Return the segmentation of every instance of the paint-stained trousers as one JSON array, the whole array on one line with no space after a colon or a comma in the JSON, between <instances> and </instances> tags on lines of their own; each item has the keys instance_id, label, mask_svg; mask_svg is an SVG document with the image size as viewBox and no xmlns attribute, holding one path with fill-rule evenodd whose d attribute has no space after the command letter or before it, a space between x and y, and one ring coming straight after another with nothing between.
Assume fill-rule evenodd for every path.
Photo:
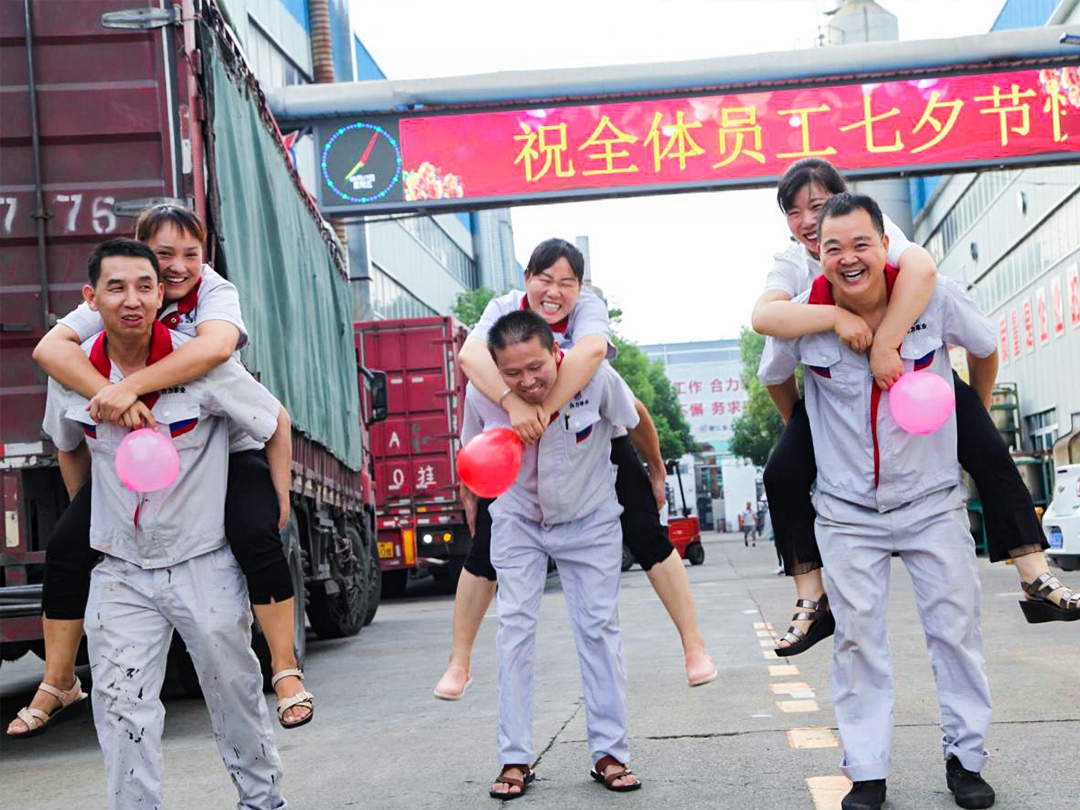
<instances>
[{"instance_id":1,"label":"paint-stained trousers","mask_svg":"<svg viewBox=\"0 0 1080 810\"><path fill-rule=\"evenodd\" d=\"M622 537L619 517L623 508L612 498L612 502L584 519L546 527L504 512L497 500L492 506L492 562L497 572L499 719L496 733L501 764L533 764L534 655L537 620L545 584L548 555L555 559L572 626L583 680L589 749L593 764L607 754L624 763L628 761L626 675L617 609L621 578Z\"/></svg>"},{"instance_id":2,"label":"paint-stained trousers","mask_svg":"<svg viewBox=\"0 0 1080 810\"><path fill-rule=\"evenodd\" d=\"M161 808L163 764L161 744L165 713L160 695L173 628L183 637L198 674L219 750L240 797L237 807L243 810L278 810L287 806L281 792L281 766L262 692L262 678L257 660L250 647L251 616L246 585L232 553L225 547L167 568L147 570L108 555L93 571L85 624L93 676L93 703L96 731L104 754L110 809Z\"/></svg>"},{"instance_id":3,"label":"paint-stained trousers","mask_svg":"<svg viewBox=\"0 0 1080 810\"><path fill-rule=\"evenodd\" d=\"M991 701L984 659L980 619L980 585L973 543L963 505L966 494L962 486L932 494L883 514L820 492L815 494L816 530L830 604L836 620L833 666L834 707L844 748L843 771L853 782L887 778L890 772L894 708L894 683L886 625L891 553L898 552L910 575L937 686L944 757L956 757L967 770L980 772L988 756L983 744L991 721Z\"/></svg>"}]
</instances>

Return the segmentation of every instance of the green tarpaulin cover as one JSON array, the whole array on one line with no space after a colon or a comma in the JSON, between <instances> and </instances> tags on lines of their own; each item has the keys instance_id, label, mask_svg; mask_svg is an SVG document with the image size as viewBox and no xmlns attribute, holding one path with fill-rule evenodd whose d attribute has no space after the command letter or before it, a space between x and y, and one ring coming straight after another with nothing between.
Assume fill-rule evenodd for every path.
<instances>
[{"instance_id":1,"label":"green tarpaulin cover","mask_svg":"<svg viewBox=\"0 0 1080 810\"><path fill-rule=\"evenodd\" d=\"M261 118L256 96L226 68L220 51L205 53L204 69L208 84L212 152L217 195L215 222L227 276L237 286L251 343L241 352L243 361L290 411L295 428L324 446L351 469L360 470L362 460L357 367L352 331L350 289L338 270L320 227L297 189L274 136ZM204 50L219 50L219 42L208 28L203 28Z\"/></svg>"}]
</instances>

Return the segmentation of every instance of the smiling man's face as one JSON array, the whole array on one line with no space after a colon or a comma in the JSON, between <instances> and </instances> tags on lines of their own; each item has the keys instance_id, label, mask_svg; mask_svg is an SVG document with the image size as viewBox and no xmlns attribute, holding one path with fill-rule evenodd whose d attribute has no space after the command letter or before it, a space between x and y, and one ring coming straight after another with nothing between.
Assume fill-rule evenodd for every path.
<instances>
[{"instance_id":1,"label":"smiling man's face","mask_svg":"<svg viewBox=\"0 0 1080 810\"><path fill-rule=\"evenodd\" d=\"M149 260L141 257L115 255L104 258L101 263L100 275L95 286L86 285L83 289L84 297L92 309L101 315L107 334L122 340L149 335L154 320L163 300L163 288Z\"/></svg>"},{"instance_id":2,"label":"smiling man's face","mask_svg":"<svg viewBox=\"0 0 1080 810\"><path fill-rule=\"evenodd\" d=\"M496 364L505 384L524 401L533 404L542 404L546 396L554 385L557 375L557 346L552 350L545 349L539 338L533 337L529 341L509 345L502 349L495 349L494 354Z\"/></svg>"},{"instance_id":3,"label":"smiling man's face","mask_svg":"<svg viewBox=\"0 0 1080 810\"><path fill-rule=\"evenodd\" d=\"M821 261L823 269L839 302L841 298L850 301L866 301L875 300L884 293L885 279L884 271L887 261L888 237L877 233L869 212L856 208L849 213L838 216L829 216L821 222Z\"/></svg>"}]
</instances>

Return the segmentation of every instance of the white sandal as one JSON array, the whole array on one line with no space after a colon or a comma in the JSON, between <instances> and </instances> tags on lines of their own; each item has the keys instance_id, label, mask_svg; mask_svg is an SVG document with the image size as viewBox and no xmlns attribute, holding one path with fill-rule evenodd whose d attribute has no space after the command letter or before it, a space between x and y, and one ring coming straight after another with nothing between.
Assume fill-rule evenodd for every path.
<instances>
[{"instance_id":1,"label":"white sandal","mask_svg":"<svg viewBox=\"0 0 1080 810\"><path fill-rule=\"evenodd\" d=\"M16 715L26 726L28 730L21 733L5 732L9 739L29 738L43 734L56 719L60 715L67 709L85 700L88 696L82 689L80 680L76 677L73 686L67 690L63 690L42 681L38 686L38 690L48 693L59 701L60 706L50 713L28 706L19 710Z\"/></svg>"},{"instance_id":2,"label":"white sandal","mask_svg":"<svg viewBox=\"0 0 1080 810\"><path fill-rule=\"evenodd\" d=\"M313 719L314 712L313 705L314 696L308 690L304 690L292 696L278 699L277 713L282 728L291 729L305 725ZM304 675L301 669L294 668L279 671L271 678L271 686L275 687L278 682L287 677L296 677L303 683ZM288 722L284 719L284 713L289 709L296 707L305 708L309 710L307 715L298 721Z\"/></svg>"}]
</instances>

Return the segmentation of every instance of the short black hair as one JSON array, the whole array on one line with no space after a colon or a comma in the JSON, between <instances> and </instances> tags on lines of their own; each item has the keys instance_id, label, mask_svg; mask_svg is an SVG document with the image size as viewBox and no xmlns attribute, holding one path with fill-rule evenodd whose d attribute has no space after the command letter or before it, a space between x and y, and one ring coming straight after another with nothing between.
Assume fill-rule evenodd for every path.
<instances>
[{"instance_id":1,"label":"short black hair","mask_svg":"<svg viewBox=\"0 0 1080 810\"><path fill-rule=\"evenodd\" d=\"M583 255L576 245L560 238L548 238L534 248L524 272L526 277L545 271L552 266L561 258L566 258L579 283L583 283L584 277L585 263Z\"/></svg>"},{"instance_id":2,"label":"short black hair","mask_svg":"<svg viewBox=\"0 0 1080 810\"><path fill-rule=\"evenodd\" d=\"M857 210L862 210L868 213L874 228L879 237L884 235L885 231L882 211L874 199L866 195L850 193L842 193L834 196L827 201L819 212L817 221L819 242L820 241L824 222L828 219L847 215Z\"/></svg>"},{"instance_id":3,"label":"short black hair","mask_svg":"<svg viewBox=\"0 0 1080 810\"><path fill-rule=\"evenodd\" d=\"M205 244L207 234L205 225L197 215L189 210L180 206L166 203L152 206L144 210L139 214L135 226L135 238L141 241L147 241L166 225L170 224L179 232L195 239L201 244Z\"/></svg>"},{"instance_id":4,"label":"short black hair","mask_svg":"<svg viewBox=\"0 0 1080 810\"><path fill-rule=\"evenodd\" d=\"M802 189L811 184L816 184L834 195L847 192L848 188L845 178L830 162L819 158L804 158L791 165L778 182L777 191L777 200L780 210L786 212L793 207L795 198Z\"/></svg>"},{"instance_id":5,"label":"short black hair","mask_svg":"<svg viewBox=\"0 0 1080 810\"><path fill-rule=\"evenodd\" d=\"M544 349L549 352L554 350L555 342L551 328L541 316L530 310L517 310L504 315L497 320L488 333L488 347L493 359L496 359L496 350L502 350L510 346L529 342L536 337Z\"/></svg>"},{"instance_id":6,"label":"short black hair","mask_svg":"<svg viewBox=\"0 0 1080 810\"><path fill-rule=\"evenodd\" d=\"M98 245L91 254L88 260L88 274L90 286L96 287L100 278L102 263L104 259L115 256L122 256L146 259L151 264L156 279L160 281L160 267L156 256L152 249L142 242L133 239L121 237L106 241Z\"/></svg>"}]
</instances>

